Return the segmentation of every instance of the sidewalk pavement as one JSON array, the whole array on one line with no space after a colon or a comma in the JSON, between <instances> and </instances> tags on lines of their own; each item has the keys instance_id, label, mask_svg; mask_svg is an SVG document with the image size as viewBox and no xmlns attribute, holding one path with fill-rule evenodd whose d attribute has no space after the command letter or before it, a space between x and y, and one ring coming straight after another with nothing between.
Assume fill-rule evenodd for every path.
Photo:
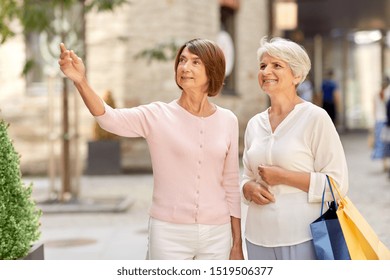
<instances>
[{"instance_id":1,"label":"sidewalk pavement","mask_svg":"<svg viewBox=\"0 0 390 280\"><path fill-rule=\"evenodd\" d=\"M113 211L66 211L62 212L54 211L44 211L41 221L41 236L40 240L44 245L45 259L50 260L141 260L145 259L147 248L148 209L151 203L153 179L151 174L126 175L100 176L83 176L80 180L80 199L88 203L101 199L113 201L120 198L128 203L125 210ZM378 235L382 242L390 248L390 182L387 173L383 172L383 167L381 161L371 161L370 156L370 149L367 143L367 133L349 132L341 135L349 167L350 190L348 195ZM33 182L34 188L33 197L38 201L43 201L48 198L50 187L48 178L27 177L22 179L27 183ZM243 229L244 227L246 209L243 205ZM45 204L41 204L44 208Z\"/></svg>"}]
</instances>

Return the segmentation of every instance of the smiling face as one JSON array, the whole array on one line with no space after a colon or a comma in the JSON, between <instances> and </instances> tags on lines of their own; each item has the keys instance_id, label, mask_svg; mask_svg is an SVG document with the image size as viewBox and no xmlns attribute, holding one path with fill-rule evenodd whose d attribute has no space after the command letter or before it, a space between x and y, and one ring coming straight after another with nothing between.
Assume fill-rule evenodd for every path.
<instances>
[{"instance_id":1,"label":"smiling face","mask_svg":"<svg viewBox=\"0 0 390 280\"><path fill-rule=\"evenodd\" d=\"M295 91L296 86L300 80L299 76L295 77L289 65L284 61L280 59L271 56L267 53L264 53L260 60L260 66L258 74L258 81L261 88L267 93L271 94L275 92Z\"/></svg>"},{"instance_id":2,"label":"smiling face","mask_svg":"<svg viewBox=\"0 0 390 280\"><path fill-rule=\"evenodd\" d=\"M206 73L205 65L198 56L190 52L186 46L180 55L177 67L176 75L176 79L177 83L184 91L189 90L195 90L203 92L207 92L208 84L208 79Z\"/></svg>"}]
</instances>

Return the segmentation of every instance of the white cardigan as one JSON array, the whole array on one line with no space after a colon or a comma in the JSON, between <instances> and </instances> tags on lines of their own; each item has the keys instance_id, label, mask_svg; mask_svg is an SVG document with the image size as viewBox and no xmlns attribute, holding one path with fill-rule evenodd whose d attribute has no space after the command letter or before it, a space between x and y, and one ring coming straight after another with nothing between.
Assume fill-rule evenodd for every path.
<instances>
[{"instance_id":1,"label":"white cardigan","mask_svg":"<svg viewBox=\"0 0 390 280\"><path fill-rule=\"evenodd\" d=\"M241 189L246 182L253 180L257 182L261 180L256 168L261 164L274 165L294 171L310 172L310 185L308 193L288 185L280 185L272 186L271 189L276 201L267 205L258 205L243 198L244 202L249 205L246 220L245 237L253 244L270 247L295 245L312 239L309 224L320 216L320 211L322 194L326 181L326 174L332 177L338 185L344 196L348 189L348 173L345 155L340 139L335 127L327 113L321 108L309 102L305 102L297 105L279 125L273 133L272 131L267 110L254 116L248 123L245 134L245 145L243 157L244 172L241 183ZM329 190L327 187L326 200L332 200Z\"/></svg>"}]
</instances>

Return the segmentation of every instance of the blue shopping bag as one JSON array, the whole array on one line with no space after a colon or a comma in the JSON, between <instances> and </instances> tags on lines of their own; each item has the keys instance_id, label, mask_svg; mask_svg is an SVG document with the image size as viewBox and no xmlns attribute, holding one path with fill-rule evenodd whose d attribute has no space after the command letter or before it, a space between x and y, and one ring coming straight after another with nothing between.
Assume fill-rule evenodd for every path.
<instances>
[{"instance_id":1,"label":"blue shopping bag","mask_svg":"<svg viewBox=\"0 0 390 280\"><path fill-rule=\"evenodd\" d=\"M320 217L311 223L310 227L313 239L314 246L316 254L318 260L351 260L350 256L342 230L336 213L338 205L335 199L332 188L330 184L328 176L327 176L329 187L331 191L333 197L333 201L328 204L328 209L324 214L323 212L324 204L325 186L322 198L322 203Z\"/></svg>"}]
</instances>

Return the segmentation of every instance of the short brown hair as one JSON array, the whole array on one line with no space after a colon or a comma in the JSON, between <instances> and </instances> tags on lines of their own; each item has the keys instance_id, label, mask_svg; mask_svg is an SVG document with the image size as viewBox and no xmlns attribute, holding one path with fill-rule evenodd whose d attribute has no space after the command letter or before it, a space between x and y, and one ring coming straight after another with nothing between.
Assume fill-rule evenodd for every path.
<instances>
[{"instance_id":1,"label":"short brown hair","mask_svg":"<svg viewBox=\"0 0 390 280\"><path fill-rule=\"evenodd\" d=\"M204 64L205 65L206 75L208 79L208 96L216 96L220 92L222 87L224 83L225 75L225 69L226 65L224 53L218 45L210 40L196 38L198 39L193 39L187 42L180 47L177 53L175 60L175 79L176 83L181 90L182 88L177 81L177 70L181 54L184 48L187 47L189 51L193 54L197 55Z\"/></svg>"}]
</instances>

